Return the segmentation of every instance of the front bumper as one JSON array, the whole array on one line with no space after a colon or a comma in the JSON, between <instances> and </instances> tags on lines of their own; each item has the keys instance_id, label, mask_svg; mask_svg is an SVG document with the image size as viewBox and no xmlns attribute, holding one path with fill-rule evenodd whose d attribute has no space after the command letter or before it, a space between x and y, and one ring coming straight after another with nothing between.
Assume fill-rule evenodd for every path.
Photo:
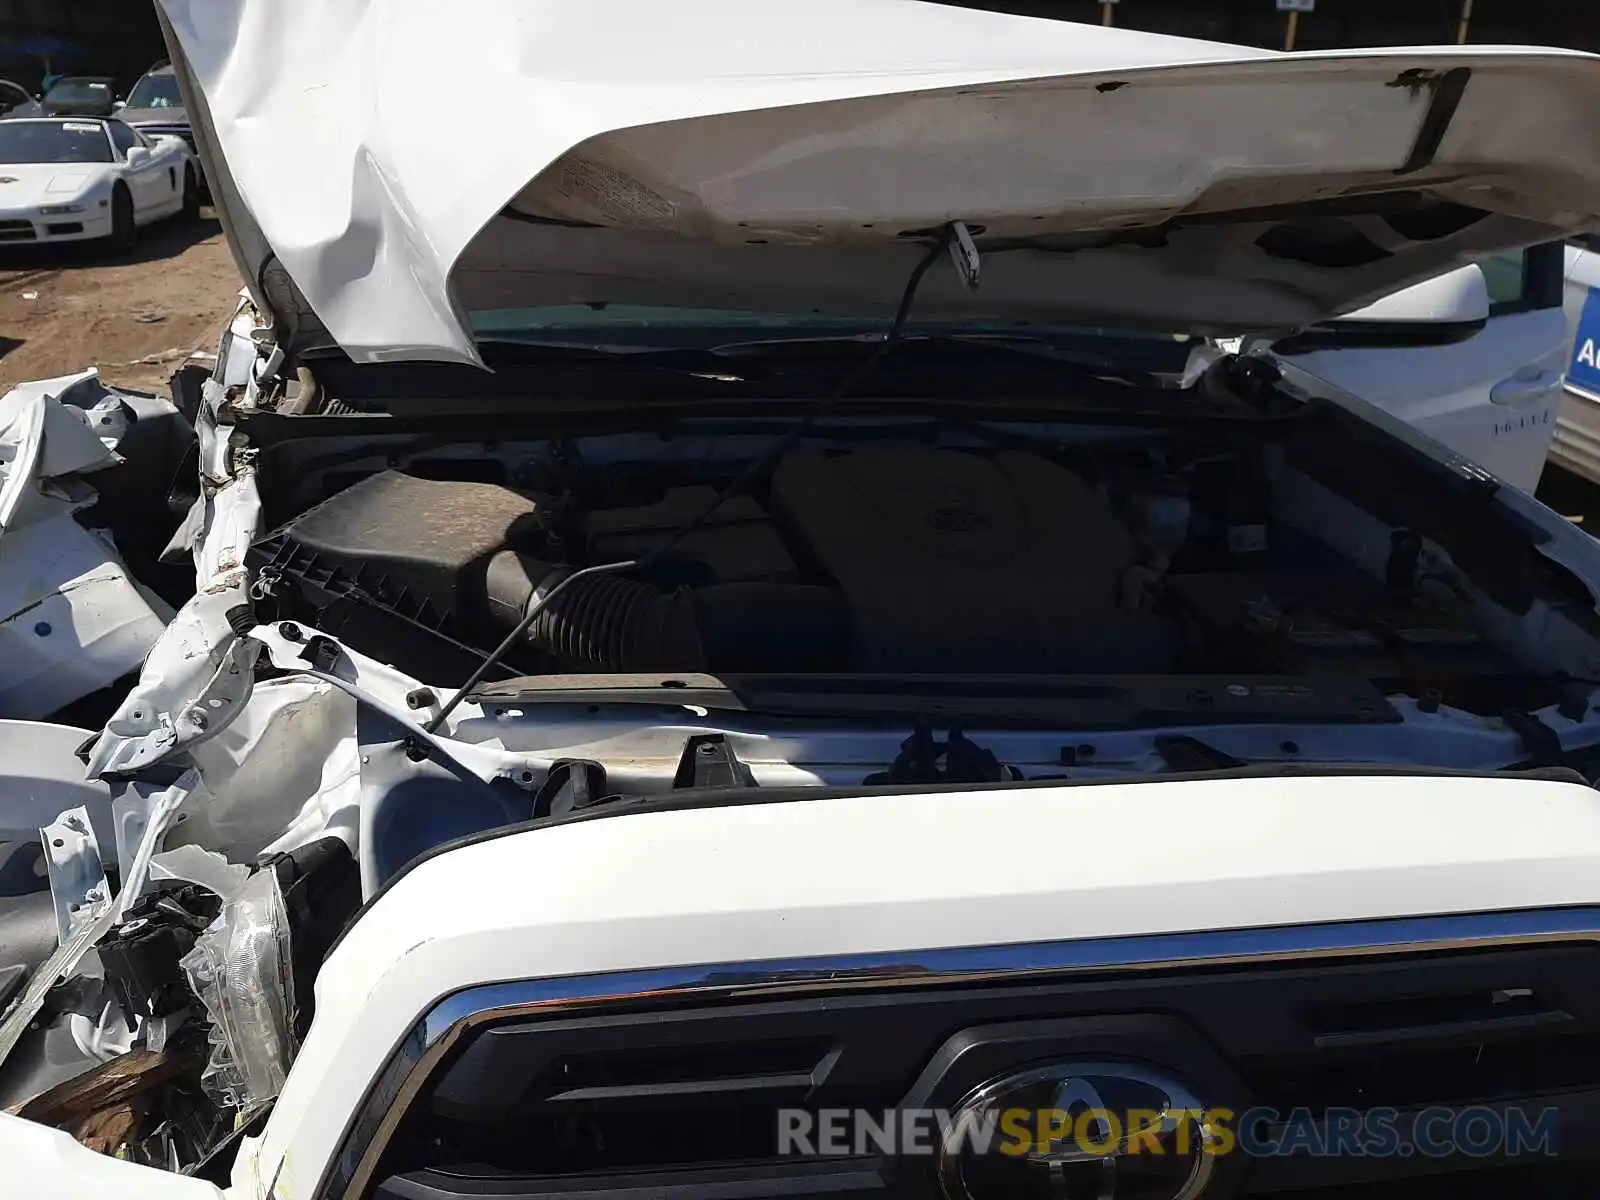
<instances>
[{"instance_id":1,"label":"front bumper","mask_svg":"<svg viewBox=\"0 0 1600 1200\"><path fill-rule=\"evenodd\" d=\"M85 241L111 236L112 222L109 207L94 206L82 213L44 215L36 209L0 210L0 246Z\"/></svg>"},{"instance_id":2,"label":"front bumper","mask_svg":"<svg viewBox=\"0 0 1600 1200\"><path fill-rule=\"evenodd\" d=\"M1492 1182L1542 1195L1557 1165L1572 1167L1597 1155L1592 1006L1583 1002L1596 965L1595 910L1571 909L737 963L487 985L445 998L398 1043L320 1194L340 1197L379 1181L379 1194L466 1200L484 1193L471 1165L449 1160L384 1168L386 1143L406 1113L447 1112L454 1128L475 1127L504 1171L539 1177L539 1195L625 1200L649 1185L686 1200L804 1194L831 1200L877 1200L940 1195L931 1145L855 1138L851 1113L906 1131L906 1117L955 1112L982 1086L1045 1063L1111 1075L1133 1063L1174 1081L1215 1128L1231 1130L1214 1165L1225 1196L1335 1187L1328 1200L1430 1174L1453 1173L1463 1198L1497 1193ZM605 1153L563 1157L558 1129L577 1118L596 1131ZM542 1150L522 1160L491 1132L506 1112ZM783 1148L783 1113L835 1133ZM1462 1133L1471 1121L1507 1133L1525 1119L1540 1138L1477 1139ZM1020 1163L1019 1196L1035 1169Z\"/></svg>"}]
</instances>

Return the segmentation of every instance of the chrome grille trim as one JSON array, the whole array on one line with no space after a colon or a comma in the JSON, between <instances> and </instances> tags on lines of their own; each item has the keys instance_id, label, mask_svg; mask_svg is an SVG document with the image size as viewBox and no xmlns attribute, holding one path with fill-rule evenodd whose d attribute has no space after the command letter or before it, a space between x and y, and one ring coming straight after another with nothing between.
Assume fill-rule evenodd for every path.
<instances>
[{"instance_id":1,"label":"chrome grille trim","mask_svg":"<svg viewBox=\"0 0 1600 1200\"><path fill-rule=\"evenodd\" d=\"M718 1001L779 998L828 991L873 991L1129 972L1171 973L1185 970L1453 952L1600 940L1600 907L1577 907L1154 935L723 964L515 981L474 987L441 999L410 1031L394 1051L347 1127L340 1151L328 1165L314 1194L317 1200L356 1200L368 1183L402 1115L438 1063L467 1033L484 1024L536 1015L613 1009L642 1001Z\"/></svg>"}]
</instances>

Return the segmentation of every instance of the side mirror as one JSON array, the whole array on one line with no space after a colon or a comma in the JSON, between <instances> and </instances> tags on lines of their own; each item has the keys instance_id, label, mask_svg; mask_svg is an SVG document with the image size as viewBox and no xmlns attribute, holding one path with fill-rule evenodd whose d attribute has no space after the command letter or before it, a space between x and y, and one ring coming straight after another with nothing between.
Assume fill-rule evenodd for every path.
<instances>
[{"instance_id":1,"label":"side mirror","mask_svg":"<svg viewBox=\"0 0 1600 1200\"><path fill-rule=\"evenodd\" d=\"M148 159L150 155L150 150L143 146L135 145L127 150L125 160L130 167L138 165Z\"/></svg>"},{"instance_id":2,"label":"side mirror","mask_svg":"<svg viewBox=\"0 0 1600 1200\"><path fill-rule=\"evenodd\" d=\"M113 103L113 111L121 111L127 107L127 101L119 98Z\"/></svg>"},{"instance_id":3,"label":"side mirror","mask_svg":"<svg viewBox=\"0 0 1600 1200\"><path fill-rule=\"evenodd\" d=\"M1491 302L1485 277L1480 267L1472 264L1405 288L1352 313L1321 324L1274 344L1276 354L1297 354L1329 349L1425 347L1453 344L1470 338L1484 328L1490 316Z\"/></svg>"},{"instance_id":4,"label":"side mirror","mask_svg":"<svg viewBox=\"0 0 1600 1200\"><path fill-rule=\"evenodd\" d=\"M1473 264L1398 291L1364 308L1340 318L1340 322L1426 324L1484 322L1489 318L1491 304L1486 279L1480 267Z\"/></svg>"}]
</instances>

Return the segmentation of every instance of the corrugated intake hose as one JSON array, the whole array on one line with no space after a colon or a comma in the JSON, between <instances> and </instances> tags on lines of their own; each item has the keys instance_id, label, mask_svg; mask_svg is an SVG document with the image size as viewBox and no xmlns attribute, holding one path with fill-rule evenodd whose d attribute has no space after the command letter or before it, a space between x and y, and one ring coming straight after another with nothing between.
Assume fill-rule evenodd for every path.
<instances>
[{"instance_id":1,"label":"corrugated intake hose","mask_svg":"<svg viewBox=\"0 0 1600 1200\"><path fill-rule=\"evenodd\" d=\"M597 576L556 599L528 629L528 641L561 663L616 672L666 670L704 670L706 665L688 592L663 593L643 583L614 576Z\"/></svg>"},{"instance_id":2,"label":"corrugated intake hose","mask_svg":"<svg viewBox=\"0 0 1600 1200\"><path fill-rule=\"evenodd\" d=\"M597 576L577 582L552 601L527 630L527 642L563 668L623 673L662 671L824 671L837 669L843 664L848 630L841 595L833 588L781 584L729 583L665 593L649 584L616 576ZM492 558L485 583L492 616L505 629L516 626L537 588L560 580L557 568L511 551Z\"/></svg>"}]
</instances>

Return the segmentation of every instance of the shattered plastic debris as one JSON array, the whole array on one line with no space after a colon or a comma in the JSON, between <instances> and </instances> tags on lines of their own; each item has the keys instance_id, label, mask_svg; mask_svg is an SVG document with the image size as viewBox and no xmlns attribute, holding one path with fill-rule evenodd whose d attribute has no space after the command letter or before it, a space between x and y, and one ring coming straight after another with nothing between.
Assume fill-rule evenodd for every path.
<instances>
[{"instance_id":1,"label":"shattered plastic debris","mask_svg":"<svg viewBox=\"0 0 1600 1200\"><path fill-rule=\"evenodd\" d=\"M288 920L276 872L268 868L250 877L180 963L208 1015L211 1056L202 1074L202 1085L213 1098L246 1113L275 1098L283 1088L293 1051L293 981Z\"/></svg>"}]
</instances>

